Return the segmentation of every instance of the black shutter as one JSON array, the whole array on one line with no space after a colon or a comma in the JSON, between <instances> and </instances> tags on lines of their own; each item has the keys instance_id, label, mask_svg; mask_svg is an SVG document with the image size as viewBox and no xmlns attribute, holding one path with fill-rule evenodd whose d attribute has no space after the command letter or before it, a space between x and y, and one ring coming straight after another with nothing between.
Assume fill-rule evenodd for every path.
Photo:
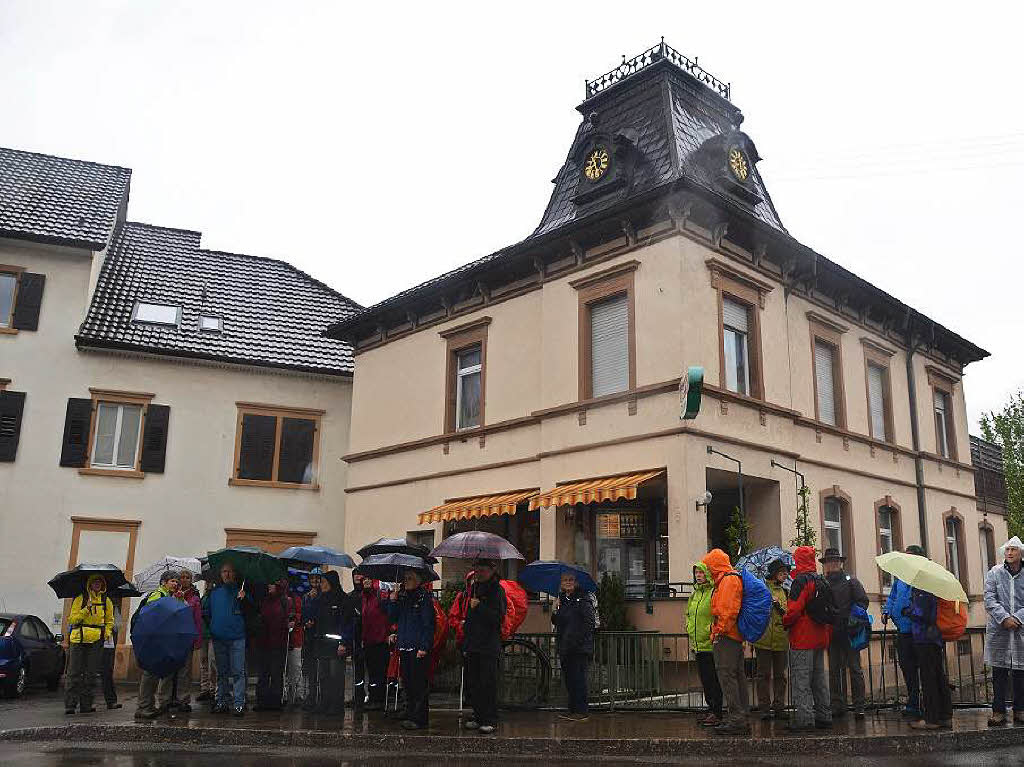
<instances>
[{"instance_id":1,"label":"black shutter","mask_svg":"<svg viewBox=\"0 0 1024 767\"><path fill-rule=\"evenodd\" d=\"M239 479L272 480L277 417L273 416L250 414L244 414L242 420L242 432L240 440L238 474Z\"/></svg>"},{"instance_id":2,"label":"black shutter","mask_svg":"<svg viewBox=\"0 0 1024 767\"><path fill-rule=\"evenodd\" d=\"M33 331L37 330L45 280L45 275L26 272L22 272L20 279L12 321L12 327L16 329Z\"/></svg>"},{"instance_id":3,"label":"black shutter","mask_svg":"<svg viewBox=\"0 0 1024 767\"><path fill-rule=\"evenodd\" d=\"M92 399L69 398L67 406L62 449L59 466L75 467L84 468L88 453L88 443L93 404Z\"/></svg>"},{"instance_id":4,"label":"black shutter","mask_svg":"<svg viewBox=\"0 0 1024 767\"><path fill-rule=\"evenodd\" d=\"M278 481L308 484L312 481L312 463L314 439L316 424L311 419L283 418L278 473Z\"/></svg>"},{"instance_id":5,"label":"black shutter","mask_svg":"<svg viewBox=\"0 0 1024 767\"><path fill-rule=\"evenodd\" d=\"M0 462L14 462L19 442L21 425L25 396L24 392L0 391Z\"/></svg>"},{"instance_id":6,"label":"black shutter","mask_svg":"<svg viewBox=\"0 0 1024 767\"><path fill-rule=\"evenodd\" d=\"M164 473L165 459L169 420L169 406L150 404L147 409L143 431L143 440L140 463L140 468L142 472Z\"/></svg>"}]
</instances>

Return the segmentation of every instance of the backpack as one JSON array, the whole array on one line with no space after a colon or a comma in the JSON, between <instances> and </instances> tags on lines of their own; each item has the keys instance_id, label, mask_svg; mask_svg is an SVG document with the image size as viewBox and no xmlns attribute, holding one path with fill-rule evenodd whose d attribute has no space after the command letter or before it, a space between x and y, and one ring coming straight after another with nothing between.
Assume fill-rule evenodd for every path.
<instances>
[{"instance_id":1,"label":"backpack","mask_svg":"<svg viewBox=\"0 0 1024 767\"><path fill-rule=\"evenodd\" d=\"M814 574L805 581L805 589L809 584L814 586L815 592L805 604L805 612L812 621L820 625L834 625L838 613L832 589L826 580L819 575Z\"/></svg>"},{"instance_id":2,"label":"backpack","mask_svg":"<svg viewBox=\"0 0 1024 767\"><path fill-rule=\"evenodd\" d=\"M940 598L938 600L937 617L936 622L944 641L953 641L959 639L965 632L968 620L966 605L962 602L945 600Z\"/></svg>"},{"instance_id":3,"label":"backpack","mask_svg":"<svg viewBox=\"0 0 1024 767\"><path fill-rule=\"evenodd\" d=\"M435 652L439 649L446 639L448 631L448 626L447 617L439 601L431 595L432 606L434 613L435 623L432 650Z\"/></svg>"},{"instance_id":4,"label":"backpack","mask_svg":"<svg viewBox=\"0 0 1024 767\"><path fill-rule=\"evenodd\" d=\"M761 638L769 626L772 600L771 594L766 584L744 568L738 573L729 574L740 576L742 583L742 597L740 610L737 619L737 628L743 639L749 642L755 642Z\"/></svg>"},{"instance_id":5,"label":"backpack","mask_svg":"<svg viewBox=\"0 0 1024 767\"><path fill-rule=\"evenodd\" d=\"M502 621L501 636L503 640L508 640L514 635L525 619L527 611L527 594L523 587L515 581L501 580L500 584L505 592L507 606L506 613Z\"/></svg>"},{"instance_id":6,"label":"backpack","mask_svg":"<svg viewBox=\"0 0 1024 767\"><path fill-rule=\"evenodd\" d=\"M848 630L851 649L855 651L860 651L866 648L870 641L873 618L864 608L855 604L851 608Z\"/></svg>"}]
</instances>

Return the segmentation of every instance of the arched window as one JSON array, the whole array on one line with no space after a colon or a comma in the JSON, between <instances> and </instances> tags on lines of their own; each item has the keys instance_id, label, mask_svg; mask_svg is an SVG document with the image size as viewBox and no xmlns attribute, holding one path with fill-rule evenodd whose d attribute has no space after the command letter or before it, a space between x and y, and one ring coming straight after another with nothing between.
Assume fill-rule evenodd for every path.
<instances>
[{"instance_id":1,"label":"arched window","mask_svg":"<svg viewBox=\"0 0 1024 767\"><path fill-rule=\"evenodd\" d=\"M996 557L995 539L993 527L987 522L983 522L979 524L979 534L981 546L981 553L983 573L987 573L991 568L997 564Z\"/></svg>"},{"instance_id":2,"label":"arched window","mask_svg":"<svg viewBox=\"0 0 1024 767\"><path fill-rule=\"evenodd\" d=\"M882 554L903 549L900 519L900 507L889 495L875 502L875 514L877 533L877 553ZM891 588L892 584L892 576L880 570L880 584L883 590Z\"/></svg>"},{"instance_id":3,"label":"arched window","mask_svg":"<svg viewBox=\"0 0 1024 767\"><path fill-rule=\"evenodd\" d=\"M821 536L821 549L832 548L838 549L841 555L847 558L845 569L852 573L855 569L851 497L835 485L820 492Z\"/></svg>"},{"instance_id":4,"label":"arched window","mask_svg":"<svg viewBox=\"0 0 1024 767\"><path fill-rule=\"evenodd\" d=\"M968 578L966 554L964 543L963 517L952 507L949 512L943 515L943 529L944 533L946 568L954 574L961 583L966 591L968 591Z\"/></svg>"}]
</instances>

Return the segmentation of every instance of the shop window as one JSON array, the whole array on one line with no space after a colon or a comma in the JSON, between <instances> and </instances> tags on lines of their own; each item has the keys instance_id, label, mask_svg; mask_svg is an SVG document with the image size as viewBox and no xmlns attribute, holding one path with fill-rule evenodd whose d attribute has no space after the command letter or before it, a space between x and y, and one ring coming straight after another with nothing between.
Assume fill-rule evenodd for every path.
<instances>
[{"instance_id":1,"label":"shop window","mask_svg":"<svg viewBox=\"0 0 1024 767\"><path fill-rule=\"evenodd\" d=\"M596 566L598 581L606 575L618 577L623 584L627 598L642 598L647 595L647 583L652 582L668 583L668 551L667 517L663 504L655 504L654 507L598 509L594 512Z\"/></svg>"}]
</instances>

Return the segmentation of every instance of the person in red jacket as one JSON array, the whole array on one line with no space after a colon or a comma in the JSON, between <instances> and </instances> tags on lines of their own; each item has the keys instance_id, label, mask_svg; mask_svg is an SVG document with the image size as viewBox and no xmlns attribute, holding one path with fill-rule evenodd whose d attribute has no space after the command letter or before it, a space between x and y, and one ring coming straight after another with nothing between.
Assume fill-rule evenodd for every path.
<instances>
[{"instance_id":1,"label":"person in red jacket","mask_svg":"<svg viewBox=\"0 0 1024 767\"><path fill-rule=\"evenodd\" d=\"M353 573L353 595L355 606L359 614L353 658L353 709L382 710L385 702L386 674L389 655L388 641L389 625L385 602L387 598L381 595L379 581L364 577L357 573Z\"/></svg>"},{"instance_id":2,"label":"person in red jacket","mask_svg":"<svg viewBox=\"0 0 1024 767\"><path fill-rule=\"evenodd\" d=\"M807 608L819 589L826 590L828 586L817 572L814 546L799 546L794 551L795 566L786 613L783 618L783 626L788 630L790 647L790 682L795 709L794 719L786 728L792 730L806 730L831 727L831 708L828 681L825 670L825 651L830 641L832 626L813 619Z\"/></svg>"},{"instance_id":3,"label":"person in red jacket","mask_svg":"<svg viewBox=\"0 0 1024 767\"><path fill-rule=\"evenodd\" d=\"M262 632L256 637L255 646L259 673L256 691L256 705L254 710L281 710L283 698L283 677L285 661L289 647L289 622L292 618L287 579L282 579L279 583L268 584L267 593L260 603L259 608L262 621Z\"/></svg>"},{"instance_id":4,"label":"person in red jacket","mask_svg":"<svg viewBox=\"0 0 1024 767\"><path fill-rule=\"evenodd\" d=\"M743 642L737 623L742 602L743 588L742 579L732 566L728 555L720 549L713 549L701 560L710 572L715 586L710 607L713 618L710 634L715 665L727 710L723 724L715 731L724 735L749 735L749 724L746 719L749 712L747 684L744 673Z\"/></svg>"},{"instance_id":5,"label":"person in red jacket","mask_svg":"<svg viewBox=\"0 0 1024 767\"><path fill-rule=\"evenodd\" d=\"M202 624L201 602L199 594L193 583L194 575L191 570L182 567L178 576L178 588L174 596L189 605L192 611L197 633L197 637L193 644L193 648L182 666L178 671L175 681L175 697L170 707L182 712L191 712L192 662L192 654L201 648Z\"/></svg>"}]
</instances>

